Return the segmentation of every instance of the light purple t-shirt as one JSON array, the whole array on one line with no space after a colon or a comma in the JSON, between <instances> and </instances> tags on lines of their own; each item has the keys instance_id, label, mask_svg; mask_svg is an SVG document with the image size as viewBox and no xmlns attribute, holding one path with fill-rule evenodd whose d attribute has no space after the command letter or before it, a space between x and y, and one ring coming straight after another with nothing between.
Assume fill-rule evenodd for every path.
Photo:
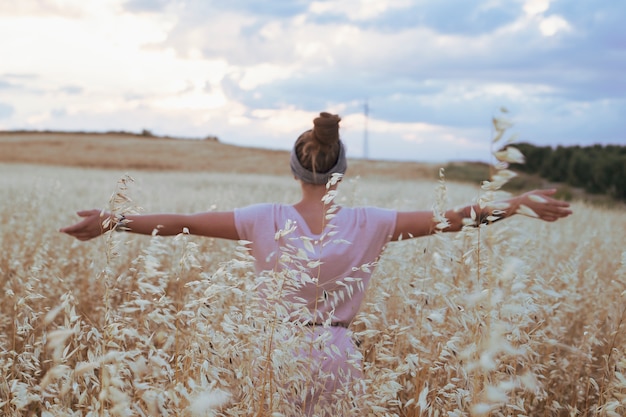
<instances>
[{"instance_id":1,"label":"light purple t-shirt","mask_svg":"<svg viewBox=\"0 0 626 417\"><path fill-rule=\"evenodd\" d=\"M286 297L305 303L309 312L318 311L317 317L294 317L299 320L320 322L329 319L334 323L349 324L358 311L377 260L386 245L392 237L396 223L396 211L373 207L341 208L329 219L323 232L319 235L311 232L306 222L293 206L284 204L258 204L235 210L235 225L240 238L251 242L251 253L255 259L255 268L258 275L268 271L288 271L290 279L298 282L294 291Z\"/></svg>"}]
</instances>

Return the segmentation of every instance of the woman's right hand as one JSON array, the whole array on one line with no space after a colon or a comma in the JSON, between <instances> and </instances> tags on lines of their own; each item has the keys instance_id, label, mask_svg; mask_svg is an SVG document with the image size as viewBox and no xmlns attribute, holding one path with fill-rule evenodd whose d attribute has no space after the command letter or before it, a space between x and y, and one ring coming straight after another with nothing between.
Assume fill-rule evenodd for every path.
<instances>
[{"instance_id":1,"label":"woman's right hand","mask_svg":"<svg viewBox=\"0 0 626 417\"><path fill-rule=\"evenodd\" d=\"M74 237L82 241L86 241L101 235L107 231L114 228L114 224L110 224L106 228L102 225L104 221L111 218L111 213L95 209L87 210L78 211L77 213L83 220L70 226L62 228L59 231Z\"/></svg>"}]
</instances>

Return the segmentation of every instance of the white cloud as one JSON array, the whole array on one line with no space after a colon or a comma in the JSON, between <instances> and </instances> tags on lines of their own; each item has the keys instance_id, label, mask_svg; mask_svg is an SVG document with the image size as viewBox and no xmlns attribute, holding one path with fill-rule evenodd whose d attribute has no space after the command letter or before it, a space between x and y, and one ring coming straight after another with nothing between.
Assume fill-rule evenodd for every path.
<instances>
[{"instance_id":1,"label":"white cloud","mask_svg":"<svg viewBox=\"0 0 626 417\"><path fill-rule=\"evenodd\" d=\"M63 15L63 16L76 18L81 17L84 13L85 4L83 3L71 0L22 0L18 1L10 1L0 2L0 16L7 17L30 16L37 16L42 17ZM102 5L111 4L111 2L105 0L101 2Z\"/></svg>"},{"instance_id":2,"label":"white cloud","mask_svg":"<svg viewBox=\"0 0 626 417\"><path fill-rule=\"evenodd\" d=\"M227 59L230 63L244 62L250 60L254 61L254 55L256 51L243 42L242 33L247 26L253 24L256 20L252 17L232 12L222 12L217 16L208 16L198 22L198 16L194 15L192 9L178 15L178 24L169 32L167 41L157 47L173 48L179 56L185 57L189 55L190 51L198 50L211 58Z\"/></svg>"},{"instance_id":3,"label":"white cloud","mask_svg":"<svg viewBox=\"0 0 626 417\"><path fill-rule=\"evenodd\" d=\"M31 71L46 74L39 79L53 83L75 81L95 86L109 83L118 88L120 82L133 83L141 83L145 78L143 71L156 60L169 61L170 57L166 55L158 57L156 53L142 49L149 42L158 42L165 38L168 23L166 17L151 19L134 17L96 10L83 10L86 14L84 18L76 19L60 16L23 16L10 18L1 17L0 35L4 40L0 47L3 56L10 56L14 58L3 62L4 70L8 72L18 72L27 68Z\"/></svg>"},{"instance_id":4,"label":"white cloud","mask_svg":"<svg viewBox=\"0 0 626 417\"><path fill-rule=\"evenodd\" d=\"M251 112L252 117L258 120L259 124L265 131L277 133L281 135L285 135L288 144L293 142L296 136L312 127L312 120L318 115L314 112L304 111L291 106L286 108L276 109L258 109Z\"/></svg>"},{"instance_id":5,"label":"white cloud","mask_svg":"<svg viewBox=\"0 0 626 417\"><path fill-rule=\"evenodd\" d=\"M553 36L559 32L572 30L571 26L566 19L561 16L554 14L547 16L544 14L550 9L551 0L526 0L523 8L527 18L521 20L531 24L536 22L539 30L542 35L546 37Z\"/></svg>"},{"instance_id":6,"label":"white cloud","mask_svg":"<svg viewBox=\"0 0 626 417\"><path fill-rule=\"evenodd\" d=\"M38 125L51 121L54 116L48 109L52 100L55 107L63 106L69 116L83 113L106 114L117 111L129 111L142 106L164 111L182 109L211 109L224 105L226 99L219 84L230 69L224 60L188 59L177 57L172 50L149 47L165 40L175 21L171 16L155 14L134 15L122 12L116 7L109 8L81 2L82 9L75 3L72 10L80 13L81 19L74 18L74 12L69 15L26 15L20 9L20 16L0 19L0 34L5 40L0 46L0 55L14 57L3 64L5 71L18 73L27 70L36 72L39 76L28 83L32 94L17 99L19 103L17 114L24 116L27 124ZM58 86L71 84L85 91L88 95L68 95L58 91Z\"/></svg>"},{"instance_id":7,"label":"white cloud","mask_svg":"<svg viewBox=\"0 0 626 417\"><path fill-rule=\"evenodd\" d=\"M556 15L551 15L541 20L539 26L541 33L545 36L553 36L559 32L563 31L567 31L571 30L571 26L563 17Z\"/></svg>"},{"instance_id":8,"label":"white cloud","mask_svg":"<svg viewBox=\"0 0 626 417\"><path fill-rule=\"evenodd\" d=\"M392 9L402 9L411 6L411 0L388 0L384 1L376 0L342 0L341 2L332 0L315 1L309 6L309 11L314 14L325 15L323 14L338 15L344 15L348 20L358 21L371 20Z\"/></svg>"},{"instance_id":9,"label":"white cloud","mask_svg":"<svg viewBox=\"0 0 626 417\"><path fill-rule=\"evenodd\" d=\"M483 149L483 144L477 143L468 138L462 130L453 128L425 123L392 123L382 120L373 119L368 124L371 135L379 137L390 134L398 137L405 141L420 144L436 142L448 146L455 146L463 148L472 148Z\"/></svg>"},{"instance_id":10,"label":"white cloud","mask_svg":"<svg viewBox=\"0 0 626 417\"><path fill-rule=\"evenodd\" d=\"M527 0L524 4L523 9L527 15L533 16L542 14L548 10L550 6L550 0Z\"/></svg>"},{"instance_id":11,"label":"white cloud","mask_svg":"<svg viewBox=\"0 0 626 417\"><path fill-rule=\"evenodd\" d=\"M191 89L178 94L162 97L156 97L150 102L154 107L165 111L174 109L189 110L208 110L218 108L226 104L227 98L221 90L210 92L204 91L205 87L202 83L192 86Z\"/></svg>"},{"instance_id":12,"label":"white cloud","mask_svg":"<svg viewBox=\"0 0 626 417\"><path fill-rule=\"evenodd\" d=\"M241 75L239 81L239 86L244 90L253 90L260 85L267 84L280 79L285 79L292 75L295 69L275 64L264 63L258 65L245 67L240 69Z\"/></svg>"}]
</instances>

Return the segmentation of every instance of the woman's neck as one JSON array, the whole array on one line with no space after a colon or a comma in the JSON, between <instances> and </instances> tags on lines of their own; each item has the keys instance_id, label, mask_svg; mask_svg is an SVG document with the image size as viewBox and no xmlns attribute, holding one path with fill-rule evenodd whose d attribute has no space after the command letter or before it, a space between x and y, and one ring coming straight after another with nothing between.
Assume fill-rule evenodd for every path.
<instances>
[{"instance_id":1,"label":"woman's neck","mask_svg":"<svg viewBox=\"0 0 626 417\"><path fill-rule=\"evenodd\" d=\"M329 209L331 205L324 202L324 196L331 190L335 190L336 186L332 187L328 190L325 185L317 185L302 183L302 196L301 201L293 205L307 223L311 232L318 234L321 233L324 227L325 211Z\"/></svg>"}]
</instances>

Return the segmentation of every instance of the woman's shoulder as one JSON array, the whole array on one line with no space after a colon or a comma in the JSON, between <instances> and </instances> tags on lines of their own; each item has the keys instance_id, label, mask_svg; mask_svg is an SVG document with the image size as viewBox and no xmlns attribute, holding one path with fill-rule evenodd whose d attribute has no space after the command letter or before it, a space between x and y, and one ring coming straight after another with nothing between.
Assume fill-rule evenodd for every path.
<instances>
[{"instance_id":1,"label":"woman's shoulder","mask_svg":"<svg viewBox=\"0 0 626 417\"><path fill-rule=\"evenodd\" d=\"M343 207L337 212L342 214L342 216L345 220L350 219L358 227L364 227L369 224L376 223L391 223L395 224L397 212L396 210L372 206L357 206L353 207Z\"/></svg>"},{"instance_id":2,"label":"woman's shoulder","mask_svg":"<svg viewBox=\"0 0 626 417\"><path fill-rule=\"evenodd\" d=\"M274 210L278 207L282 206L284 204L276 203L256 203L250 205L239 207L234 209L234 211L244 212L265 211Z\"/></svg>"},{"instance_id":3,"label":"woman's shoulder","mask_svg":"<svg viewBox=\"0 0 626 417\"><path fill-rule=\"evenodd\" d=\"M282 205L275 203L258 203L234 209L234 214L235 226L241 238L248 240L253 240L265 235L274 237L273 236L275 226L279 211Z\"/></svg>"},{"instance_id":4,"label":"woman's shoulder","mask_svg":"<svg viewBox=\"0 0 626 417\"><path fill-rule=\"evenodd\" d=\"M275 217L279 217L289 212L290 205L280 203L258 203L234 209L235 217L242 219L244 218L259 219L265 218L266 219L270 216Z\"/></svg>"},{"instance_id":5,"label":"woman's shoulder","mask_svg":"<svg viewBox=\"0 0 626 417\"><path fill-rule=\"evenodd\" d=\"M370 216L391 216L396 214L398 210L374 206L356 206L354 207L342 207L342 210L346 210L354 214L360 214Z\"/></svg>"}]
</instances>

